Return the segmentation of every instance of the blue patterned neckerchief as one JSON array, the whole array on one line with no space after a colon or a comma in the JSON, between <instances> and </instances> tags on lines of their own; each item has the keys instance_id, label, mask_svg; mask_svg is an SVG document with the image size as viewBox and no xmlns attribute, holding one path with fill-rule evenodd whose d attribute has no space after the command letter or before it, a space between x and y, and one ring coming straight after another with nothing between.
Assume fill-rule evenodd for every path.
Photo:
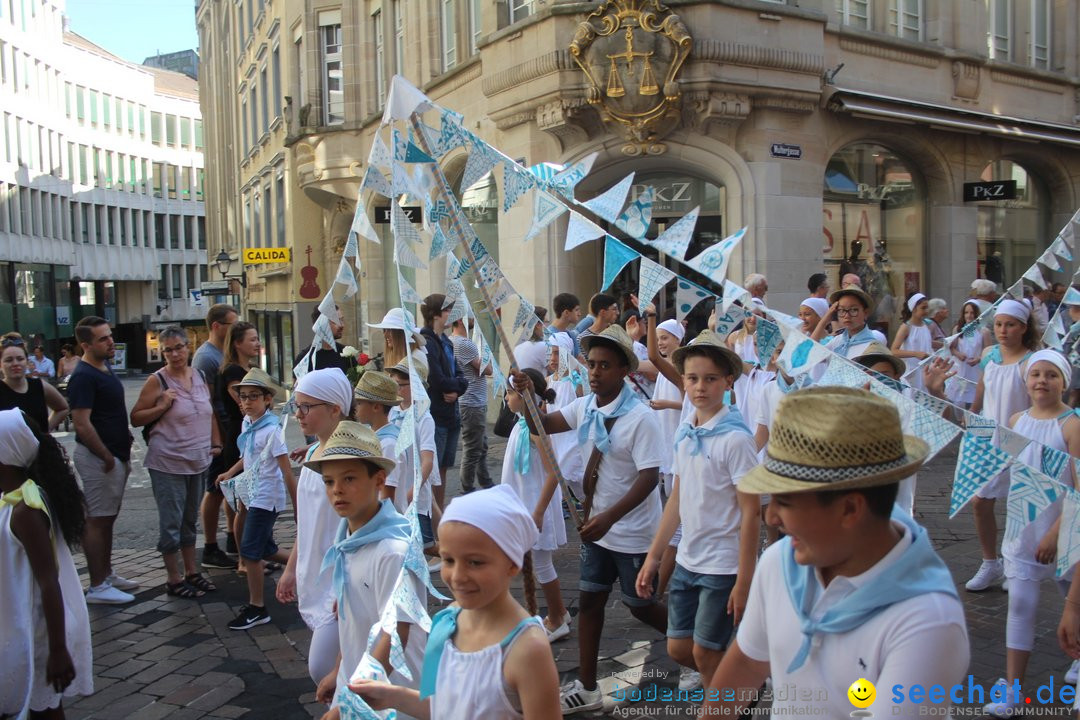
<instances>
[{"instance_id":1,"label":"blue patterned neckerchief","mask_svg":"<svg viewBox=\"0 0 1080 720\"><path fill-rule=\"evenodd\" d=\"M875 341L876 339L869 327L864 325L862 329L854 335L850 335L848 330L843 330L841 335L844 339L833 351L847 358L847 352L850 348Z\"/></svg>"},{"instance_id":2,"label":"blue patterned neckerchief","mask_svg":"<svg viewBox=\"0 0 1080 720\"><path fill-rule=\"evenodd\" d=\"M347 519L342 518L333 544L327 551L323 559L320 572L333 568L333 583L334 597L341 603L344 591L348 583L347 556L367 545L386 539L397 539L409 543L411 535L409 521L399 514L390 499L383 499L377 512L373 518L353 533L349 533Z\"/></svg>"},{"instance_id":3,"label":"blue patterned neckerchief","mask_svg":"<svg viewBox=\"0 0 1080 720\"><path fill-rule=\"evenodd\" d=\"M529 471L531 463L531 438L527 422L524 417L519 416L516 426L520 429L514 451L514 468L518 475L523 477L527 475Z\"/></svg>"},{"instance_id":4,"label":"blue patterned neckerchief","mask_svg":"<svg viewBox=\"0 0 1080 720\"><path fill-rule=\"evenodd\" d=\"M601 452L608 452L611 443L605 421L623 416L632 410L639 401L638 397L625 382L611 412L605 415L595 405L586 409L583 419L578 429L578 439L581 444L587 443L591 438L596 448ZM599 401L594 397L593 403Z\"/></svg>"},{"instance_id":5,"label":"blue patterned neckerchief","mask_svg":"<svg viewBox=\"0 0 1080 720\"><path fill-rule=\"evenodd\" d=\"M721 411L722 415L712 427L705 427L710 423L700 426L693 426L688 420L681 423L677 430L674 443L676 448L685 440L690 440L690 455L695 456L700 454L703 448L703 439L732 432L742 432L749 436L753 436L738 409L729 406L726 411Z\"/></svg>"},{"instance_id":6,"label":"blue patterned neckerchief","mask_svg":"<svg viewBox=\"0 0 1080 720\"><path fill-rule=\"evenodd\" d=\"M257 432L265 427L278 424L278 418L268 409L259 419L253 422L249 421L248 425L240 434L237 441L238 449L243 453L254 454L255 450L254 444Z\"/></svg>"}]
</instances>

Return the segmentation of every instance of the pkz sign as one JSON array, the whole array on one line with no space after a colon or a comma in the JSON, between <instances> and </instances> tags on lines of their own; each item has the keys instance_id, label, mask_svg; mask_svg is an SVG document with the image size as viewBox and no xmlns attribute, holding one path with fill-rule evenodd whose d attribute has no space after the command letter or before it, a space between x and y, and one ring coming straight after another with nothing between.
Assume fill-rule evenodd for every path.
<instances>
[{"instance_id":1,"label":"pkz sign","mask_svg":"<svg viewBox=\"0 0 1080 720\"><path fill-rule=\"evenodd\" d=\"M423 220L423 209L419 206L401 206L400 209L407 219L414 224L420 224ZM388 224L392 222L391 210L389 206L375 207L375 222L378 224Z\"/></svg>"},{"instance_id":2,"label":"pkz sign","mask_svg":"<svg viewBox=\"0 0 1080 720\"><path fill-rule=\"evenodd\" d=\"M1017 198L1017 180L1002 180L1000 181L979 182L963 183L963 202L1010 200Z\"/></svg>"}]
</instances>

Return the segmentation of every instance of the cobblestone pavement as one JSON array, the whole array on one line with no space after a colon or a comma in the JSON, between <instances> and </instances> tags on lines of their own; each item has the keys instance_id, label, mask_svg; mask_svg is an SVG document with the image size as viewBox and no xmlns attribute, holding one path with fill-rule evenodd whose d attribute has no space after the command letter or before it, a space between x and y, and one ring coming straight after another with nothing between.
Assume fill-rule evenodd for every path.
<instances>
[{"instance_id":1,"label":"cobblestone pavement","mask_svg":"<svg viewBox=\"0 0 1080 720\"><path fill-rule=\"evenodd\" d=\"M225 625L246 601L245 580L230 570L207 570L220 589L197 601L168 598L164 589L165 573L154 547L157 534L156 511L141 460L144 449L140 438L136 440L134 470L117 526L114 566L119 573L143 583L135 604L127 606L90 606L94 649L95 694L67 705L67 716L76 720L134 718L141 720L215 718L282 719L320 717L325 708L314 702L314 686L308 676L305 653L311 636L294 607L281 606L273 597L273 579L267 580L267 600L272 622L247 632L230 632ZM1004 630L1008 595L998 589L975 595L961 588L979 564L970 512L948 521L948 495L955 458L955 443L920 474L917 515L951 569L966 610L972 648L971 675L987 689L1005 670ZM692 703L616 703L611 696L617 686L637 685L647 696L652 685L660 689L677 686L678 667L667 658L664 639L632 618L616 599L609 605L599 668L601 686L608 695L605 710L590 717L695 717ZM1055 633L1062 600L1052 585L1046 583L1039 607L1035 650L1025 687L1029 692L1052 681L1057 688L1069 663L1057 647ZM578 542L573 531L570 543L555 556L568 608L576 615ZM577 664L576 631L553 646L557 666L564 679L572 679ZM494 477L500 473L505 441L493 437L489 462ZM277 538L284 541L294 533L293 517L290 511L279 518ZM125 379L129 410L142 384L142 378ZM963 706L956 716L981 717L973 706ZM293 424L288 432L291 448L302 442ZM460 485L451 471L448 496L455 495ZM1058 706L1036 706L1042 712L1053 710L1062 718L1066 711ZM62 433L61 441L70 448L74 437ZM82 555L75 558L82 574L86 574Z\"/></svg>"}]
</instances>

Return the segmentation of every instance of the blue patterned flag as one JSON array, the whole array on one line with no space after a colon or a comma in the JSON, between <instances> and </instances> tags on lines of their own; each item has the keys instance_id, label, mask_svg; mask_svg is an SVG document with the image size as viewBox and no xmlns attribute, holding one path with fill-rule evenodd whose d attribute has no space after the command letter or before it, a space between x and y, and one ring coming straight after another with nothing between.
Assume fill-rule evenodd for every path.
<instances>
[{"instance_id":1,"label":"blue patterned flag","mask_svg":"<svg viewBox=\"0 0 1080 720\"><path fill-rule=\"evenodd\" d=\"M511 161L503 161L503 192L504 196L503 211L507 212L525 192L535 186L535 181L530 173L515 162Z\"/></svg>"},{"instance_id":2,"label":"blue patterned flag","mask_svg":"<svg viewBox=\"0 0 1080 720\"><path fill-rule=\"evenodd\" d=\"M619 216L634 179L633 171L617 184L597 197L581 203L608 222L613 224Z\"/></svg>"},{"instance_id":3,"label":"blue patterned flag","mask_svg":"<svg viewBox=\"0 0 1080 720\"><path fill-rule=\"evenodd\" d=\"M423 299L414 288L413 288L399 271L398 275L398 279L400 299L402 303L422 303Z\"/></svg>"},{"instance_id":4,"label":"blue patterned flag","mask_svg":"<svg viewBox=\"0 0 1080 720\"><path fill-rule=\"evenodd\" d=\"M524 239L526 242L538 235L541 230L547 226L555 219L567 211L567 207L553 196L536 186L533 193L534 197L533 224Z\"/></svg>"},{"instance_id":5,"label":"blue patterned flag","mask_svg":"<svg viewBox=\"0 0 1080 720\"><path fill-rule=\"evenodd\" d=\"M370 190L382 196L390 198L394 196L394 192L384 175L374 166L370 165L365 171L361 186L365 190Z\"/></svg>"},{"instance_id":6,"label":"blue patterned flag","mask_svg":"<svg viewBox=\"0 0 1080 720\"><path fill-rule=\"evenodd\" d=\"M583 216L576 212L571 211L570 216L564 250L569 251L583 244L594 240L606 234L604 230Z\"/></svg>"},{"instance_id":7,"label":"blue patterned flag","mask_svg":"<svg viewBox=\"0 0 1080 720\"><path fill-rule=\"evenodd\" d=\"M692 239L700 209L696 207L669 227L657 238L648 244L678 261L684 261L685 254Z\"/></svg>"},{"instance_id":8,"label":"blue patterned flag","mask_svg":"<svg viewBox=\"0 0 1080 720\"><path fill-rule=\"evenodd\" d=\"M349 298L356 294L358 290L354 271L347 258L343 256L339 262L339 268L335 279L335 283L346 286L345 298Z\"/></svg>"},{"instance_id":9,"label":"blue patterned flag","mask_svg":"<svg viewBox=\"0 0 1080 720\"><path fill-rule=\"evenodd\" d=\"M1050 246L1050 251L1057 255L1068 262L1073 261L1073 256L1069 248L1065 244L1062 238L1058 237Z\"/></svg>"},{"instance_id":10,"label":"blue patterned flag","mask_svg":"<svg viewBox=\"0 0 1080 720\"><path fill-rule=\"evenodd\" d=\"M759 360L759 364L763 367L768 365L776 349L783 340L779 326L775 323L764 318L758 318L757 322L756 337L756 350Z\"/></svg>"},{"instance_id":11,"label":"blue patterned flag","mask_svg":"<svg viewBox=\"0 0 1080 720\"><path fill-rule=\"evenodd\" d=\"M376 132L368 158L368 164L384 171L389 170L391 165L391 158L388 150L380 132Z\"/></svg>"},{"instance_id":12,"label":"blue patterned flag","mask_svg":"<svg viewBox=\"0 0 1080 720\"><path fill-rule=\"evenodd\" d=\"M550 187L568 199L573 200L575 187L590 171L599 153L594 152L582 160L555 175Z\"/></svg>"},{"instance_id":13,"label":"blue patterned flag","mask_svg":"<svg viewBox=\"0 0 1080 720\"><path fill-rule=\"evenodd\" d=\"M1080 494L1072 488L1064 487L1064 499L1058 537L1057 550L1057 563L1055 576L1062 579L1080 559Z\"/></svg>"},{"instance_id":14,"label":"blue patterned flag","mask_svg":"<svg viewBox=\"0 0 1080 720\"><path fill-rule=\"evenodd\" d=\"M690 260L686 261L687 265L708 277L715 283L722 283L725 278L732 252L746 234L745 227L726 238L719 243L708 248Z\"/></svg>"},{"instance_id":15,"label":"blue patterned flag","mask_svg":"<svg viewBox=\"0 0 1080 720\"><path fill-rule=\"evenodd\" d=\"M993 446L988 438L977 435L968 430L963 435L955 471L950 506L950 518L954 518L982 486L1005 470L1012 458L1005 452Z\"/></svg>"},{"instance_id":16,"label":"blue patterned flag","mask_svg":"<svg viewBox=\"0 0 1080 720\"><path fill-rule=\"evenodd\" d=\"M404 160L407 163L433 163L434 159L417 146L411 140L407 142Z\"/></svg>"},{"instance_id":17,"label":"blue patterned flag","mask_svg":"<svg viewBox=\"0 0 1080 720\"><path fill-rule=\"evenodd\" d=\"M638 294L639 304L643 308L650 304L662 288L669 282L677 276L674 272L641 255L641 262L639 268L639 290Z\"/></svg>"},{"instance_id":18,"label":"blue patterned flag","mask_svg":"<svg viewBox=\"0 0 1080 720\"><path fill-rule=\"evenodd\" d=\"M1052 447L1043 445L1041 455L1041 471L1054 479L1061 478L1062 473L1068 465L1069 455Z\"/></svg>"},{"instance_id":19,"label":"blue patterned flag","mask_svg":"<svg viewBox=\"0 0 1080 720\"><path fill-rule=\"evenodd\" d=\"M512 332L522 329L527 331L531 334L530 320L536 321L532 324L533 328L538 320L535 315L535 306L523 297L519 297L519 306L512 327Z\"/></svg>"},{"instance_id":20,"label":"blue patterned flag","mask_svg":"<svg viewBox=\"0 0 1080 720\"><path fill-rule=\"evenodd\" d=\"M1007 543L1017 538L1025 526L1033 522L1038 516L1060 497L1065 486L1046 475L1022 463L1016 463L1013 467L1007 503L1007 523L1003 542Z\"/></svg>"},{"instance_id":21,"label":"blue patterned flag","mask_svg":"<svg viewBox=\"0 0 1080 720\"><path fill-rule=\"evenodd\" d=\"M699 304L707 299L716 297L711 293L692 282L679 277L676 288L676 314L678 322L682 322L686 316Z\"/></svg>"},{"instance_id":22,"label":"blue patterned flag","mask_svg":"<svg viewBox=\"0 0 1080 720\"><path fill-rule=\"evenodd\" d=\"M1037 260L1037 262L1041 263L1051 270L1057 272L1063 270L1058 260L1050 249L1047 249Z\"/></svg>"},{"instance_id":23,"label":"blue patterned flag","mask_svg":"<svg viewBox=\"0 0 1080 720\"><path fill-rule=\"evenodd\" d=\"M652 209L655 192L653 186L649 186L637 196L615 221L615 225L629 236L639 240L643 239L648 230L652 220Z\"/></svg>"},{"instance_id":24,"label":"blue patterned flag","mask_svg":"<svg viewBox=\"0 0 1080 720\"><path fill-rule=\"evenodd\" d=\"M746 311L739 307L735 307L723 314L717 313L715 332L724 338L733 331L738 325L744 321L747 315Z\"/></svg>"},{"instance_id":25,"label":"blue patterned flag","mask_svg":"<svg viewBox=\"0 0 1080 720\"><path fill-rule=\"evenodd\" d=\"M420 244L420 237L418 232L412 223L401 208L397 203L392 203L390 207L391 221L391 226L396 241L402 241L414 246Z\"/></svg>"},{"instance_id":26,"label":"blue patterned flag","mask_svg":"<svg viewBox=\"0 0 1080 720\"><path fill-rule=\"evenodd\" d=\"M744 306L750 303L750 295L743 287L736 283L726 279L723 282L723 293L721 299L721 307L724 312L728 311L734 302L741 302Z\"/></svg>"},{"instance_id":27,"label":"blue patterned flag","mask_svg":"<svg viewBox=\"0 0 1080 720\"><path fill-rule=\"evenodd\" d=\"M605 245L602 289L609 288L621 270L628 264L639 257L638 253L632 249L611 236L606 234Z\"/></svg>"}]
</instances>

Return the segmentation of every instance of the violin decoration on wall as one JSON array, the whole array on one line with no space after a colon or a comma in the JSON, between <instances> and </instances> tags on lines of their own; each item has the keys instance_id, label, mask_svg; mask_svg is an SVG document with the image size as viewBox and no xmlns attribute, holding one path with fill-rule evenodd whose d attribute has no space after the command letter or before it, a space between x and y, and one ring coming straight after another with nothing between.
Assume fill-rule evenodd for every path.
<instances>
[{"instance_id":1,"label":"violin decoration on wall","mask_svg":"<svg viewBox=\"0 0 1080 720\"><path fill-rule=\"evenodd\" d=\"M306 249L307 261L307 265L300 270L303 282L299 290L300 297L306 299L313 299L318 298L322 295L322 291L316 281L319 273L318 269L311 264L311 259L312 249L309 244Z\"/></svg>"}]
</instances>

